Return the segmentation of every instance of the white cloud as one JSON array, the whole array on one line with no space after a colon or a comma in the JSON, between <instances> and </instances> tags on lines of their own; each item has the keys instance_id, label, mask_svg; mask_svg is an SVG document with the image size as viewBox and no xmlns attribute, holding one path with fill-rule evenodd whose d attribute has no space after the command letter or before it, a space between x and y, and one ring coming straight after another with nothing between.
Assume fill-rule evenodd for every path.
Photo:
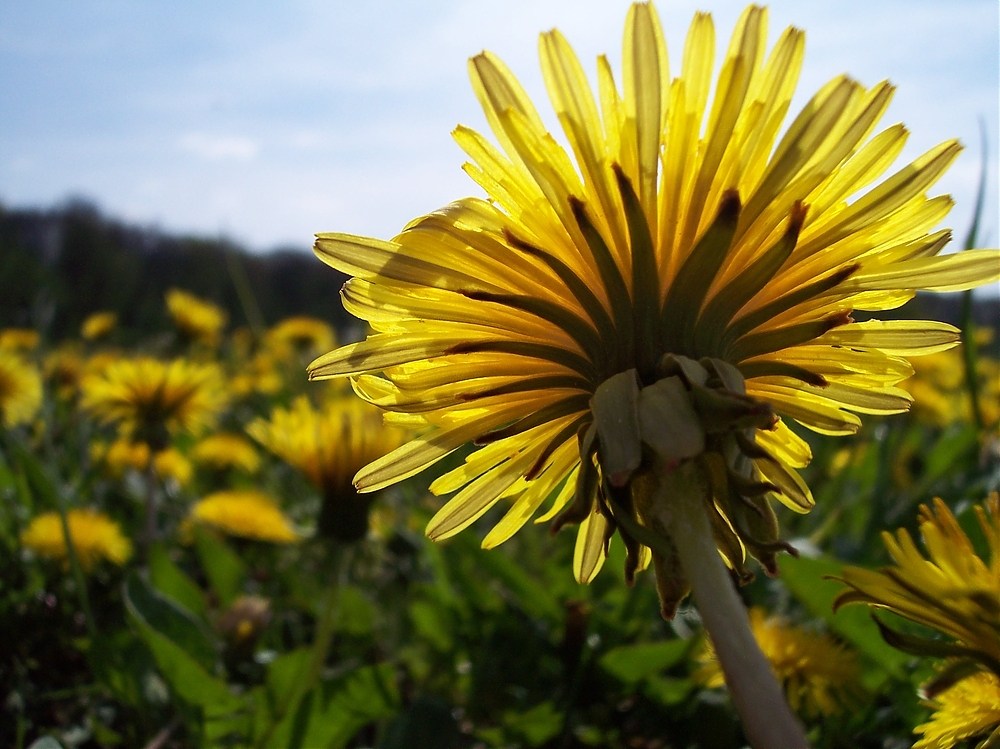
<instances>
[{"instance_id":1,"label":"white cloud","mask_svg":"<svg viewBox=\"0 0 1000 749\"><path fill-rule=\"evenodd\" d=\"M236 161L243 162L250 161L256 158L260 150L260 144L249 137L234 135L216 135L197 132L184 134L179 140L178 145L181 150L210 161Z\"/></svg>"}]
</instances>

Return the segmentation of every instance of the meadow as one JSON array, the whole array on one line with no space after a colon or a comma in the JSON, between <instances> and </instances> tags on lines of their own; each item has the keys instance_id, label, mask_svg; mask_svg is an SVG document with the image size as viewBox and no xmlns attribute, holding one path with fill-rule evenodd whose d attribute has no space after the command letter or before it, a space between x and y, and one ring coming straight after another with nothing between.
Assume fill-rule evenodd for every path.
<instances>
[{"instance_id":1,"label":"meadow","mask_svg":"<svg viewBox=\"0 0 1000 749\"><path fill-rule=\"evenodd\" d=\"M163 296L164 327L125 334L114 312L94 310L76 333L54 341L24 326L0 330L0 555L3 561L0 744L37 749L100 747L663 747L740 747L743 738L693 607L686 603L672 622L662 620L651 572L640 573L633 588L622 582L622 544L613 542L607 566L590 585L579 585L572 577L573 534L531 525L495 550L480 549L487 521L445 543L430 543L422 529L442 501L428 494L426 473L374 494L359 495L350 484L355 471L407 438L340 383L306 381L305 366L349 333L315 317L289 316L260 329L233 324L222 307L180 288ZM971 339L980 353L962 347L915 359L910 413L868 422L853 439L807 435L815 455L805 474L817 500L809 515L780 512L783 536L800 554L780 556L778 577L762 575L741 590L761 644L816 747L907 747L936 706L918 695L942 664L899 638L926 637L929 630L882 612L883 633L865 604L834 608L845 566L877 569L889 561L881 533L906 527L917 539L919 507L942 497L985 560L987 544L974 513L1000 482L1000 364L989 355L991 331L981 327ZM438 474L462 462L460 453L427 473Z\"/></svg>"}]
</instances>

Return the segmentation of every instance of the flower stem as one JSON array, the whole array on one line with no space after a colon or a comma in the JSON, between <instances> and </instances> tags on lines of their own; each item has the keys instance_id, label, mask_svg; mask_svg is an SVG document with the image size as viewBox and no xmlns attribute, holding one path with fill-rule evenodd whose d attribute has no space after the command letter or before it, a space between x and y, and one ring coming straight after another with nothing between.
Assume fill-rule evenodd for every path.
<instances>
[{"instance_id":1,"label":"flower stem","mask_svg":"<svg viewBox=\"0 0 1000 749\"><path fill-rule=\"evenodd\" d=\"M713 643L735 706L741 718L747 739L754 749L808 749L809 745L801 725L791 711L767 661L752 634L747 613L716 547L705 506L702 487L694 465L688 464L674 469L669 480L661 483L661 495L653 505L661 509L659 517L674 544L704 626Z\"/></svg>"}]
</instances>

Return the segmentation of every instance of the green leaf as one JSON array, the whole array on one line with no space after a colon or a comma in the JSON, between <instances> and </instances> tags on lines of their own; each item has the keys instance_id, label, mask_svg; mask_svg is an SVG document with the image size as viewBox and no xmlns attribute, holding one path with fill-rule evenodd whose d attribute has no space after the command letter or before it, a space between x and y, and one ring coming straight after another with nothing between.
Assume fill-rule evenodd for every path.
<instances>
[{"instance_id":1,"label":"green leaf","mask_svg":"<svg viewBox=\"0 0 1000 749\"><path fill-rule=\"evenodd\" d=\"M126 580L124 593L129 610L137 616L152 629L170 640L185 651L204 668L211 669L215 664L217 652L207 628L187 609L176 601L163 595L149 584L141 574L133 572Z\"/></svg>"},{"instance_id":2,"label":"green leaf","mask_svg":"<svg viewBox=\"0 0 1000 749\"><path fill-rule=\"evenodd\" d=\"M563 611L556 598L539 580L525 572L520 562L507 554L481 554L476 560L477 565L484 569L485 573L499 579L514 594L516 603L527 613L534 616L542 616L549 620L560 621L563 615Z\"/></svg>"},{"instance_id":3,"label":"green leaf","mask_svg":"<svg viewBox=\"0 0 1000 749\"><path fill-rule=\"evenodd\" d=\"M279 723L266 737L267 745L289 749L304 749L314 747L337 749L346 745L364 725L394 714L399 707L400 699L395 683L393 667L387 664L359 668L335 680L329 681L312 690L296 705L290 706L288 712L279 718ZM294 673L296 664L293 659L288 661L289 673ZM302 658L301 651L294 658Z\"/></svg>"},{"instance_id":4,"label":"green leaf","mask_svg":"<svg viewBox=\"0 0 1000 749\"><path fill-rule=\"evenodd\" d=\"M642 686L642 692L647 697L660 705L669 706L677 705L685 701L696 689L693 679L661 676L653 676L644 682Z\"/></svg>"},{"instance_id":5,"label":"green leaf","mask_svg":"<svg viewBox=\"0 0 1000 749\"><path fill-rule=\"evenodd\" d=\"M134 609L127 604L130 619L138 634L150 649L159 670L164 679L173 692L183 701L196 706L228 705L235 709L238 705L235 697L230 693L226 684L214 677L207 671L184 649L146 623Z\"/></svg>"},{"instance_id":6,"label":"green leaf","mask_svg":"<svg viewBox=\"0 0 1000 749\"><path fill-rule=\"evenodd\" d=\"M551 701L545 701L524 712L506 711L503 716L503 724L507 731L520 739L523 746L542 746L561 732L565 718L563 712L557 709Z\"/></svg>"},{"instance_id":7,"label":"green leaf","mask_svg":"<svg viewBox=\"0 0 1000 749\"><path fill-rule=\"evenodd\" d=\"M352 585L343 585L338 592L338 601L335 628L339 633L353 635L366 635L373 631L377 614L376 608L360 587Z\"/></svg>"},{"instance_id":8,"label":"green leaf","mask_svg":"<svg viewBox=\"0 0 1000 749\"><path fill-rule=\"evenodd\" d=\"M246 566L243 560L229 548L223 539L207 529L195 527L195 545L202 566L212 590L223 605L229 604L241 593L243 582L246 576Z\"/></svg>"},{"instance_id":9,"label":"green leaf","mask_svg":"<svg viewBox=\"0 0 1000 749\"><path fill-rule=\"evenodd\" d=\"M830 629L850 644L884 672L895 677L904 677L904 666L910 661L906 656L885 643L866 606L843 606L834 614L833 602L844 589L843 583L830 578L841 573L844 564L832 559L783 556L779 558L780 577L795 598L801 602L811 614L825 622Z\"/></svg>"},{"instance_id":10,"label":"green leaf","mask_svg":"<svg viewBox=\"0 0 1000 749\"><path fill-rule=\"evenodd\" d=\"M614 677L626 684L634 684L654 676L679 663L685 658L691 646L691 640L674 639L661 642L632 644L615 647L604 654L599 661L601 668Z\"/></svg>"},{"instance_id":11,"label":"green leaf","mask_svg":"<svg viewBox=\"0 0 1000 749\"><path fill-rule=\"evenodd\" d=\"M149 549L149 568L150 580L153 586L166 596L173 599L194 614L200 617L204 616L206 607L205 596L200 588L170 557L169 553L162 544L156 544Z\"/></svg>"},{"instance_id":12,"label":"green leaf","mask_svg":"<svg viewBox=\"0 0 1000 749\"><path fill-rule=\"evenodd\" d=\"M395 718L386 729L382 739L378 745L380 749L413 749L417 747L429 747L440 748L461 746L465 740L452 714L452 707L439 698L428 696L418 696L405 712Z\"/></svg>"}]
</instances>

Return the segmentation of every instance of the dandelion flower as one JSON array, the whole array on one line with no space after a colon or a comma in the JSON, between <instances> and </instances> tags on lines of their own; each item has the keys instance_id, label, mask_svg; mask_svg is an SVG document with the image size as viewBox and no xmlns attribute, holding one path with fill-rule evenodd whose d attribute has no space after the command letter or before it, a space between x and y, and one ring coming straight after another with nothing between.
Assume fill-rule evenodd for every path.
<instances>
[{"instance_id":1,"label":"dandelion flower","mask_svg":"<svg viewBox=\"0 0 1000 749\"><path fill-rule=\"evenodd\" d=\"M163 361L148 357L117 359L100 370L90 370L81 383L83 408L105 422L120 424L126 433L147 442L157 450L165 447L168 433L198 433L213 426L226 401L221 370L215 365L180 359Z\"/></svg>"},{"instance_id":2,"label":"dandelion flower","mask_svg":"<svg viewBox=\"0 0 1000 749\"><path fill-rule=\"evenodd\" d=\"M44 356L42 368L46 380L54 386L59 397L63 399L70 399L78 393L79 385L85 367L84 358L77 343L69 343L59 346Z\"/></svg>"},{"instance_id":3,"label":"dandelion flower","mask_svg":"<svg viewBox=\"0 0 1000 749\"><path fill-rule=\"evenodd\" d=\"M42 386L41 377L36 367L11 350L0 348L0 425L7 429L30 422L40 409L42 401Z\"/></svg>"},{"instance_id":4,"label":"dandelion flower","mask_svg":"<svg viewBox=\"0 0 1000 749\"><path fill-rule=\"evenodd\" d=\"M270 349L282 352L289 350L313 357L336 346L336 337L332 328L329 324L319 319L306 316L295 316L284 319L268 330L265 336L265 343Z\"/></svg>"},{"instance_id":5,"label":"dandelion flower","mask_svg":"<svg viewBox=\"0 0 1000 749\"><path fill-rule=\"evenodd\" d=\"M914 418L934 426L945 427L958 422L970 423L973 418L971 401L965 379L965 367L962 348L956 347L914 361L914 376L905 383L914 398L913 411ZM991 429L996 427L1000 410L1000 363L990 357L979 355L976 360L976 376L979 382L979 400L985 427Z\"/></svg>"},{"instance_id":6,"label":"dandelion flower","mask_svg":"<svg viewBox=\"0 0 1000 749\"><path fill-rule=\"evenodd\" d=\"M921 506L919 527L926 553L922 553L906 529L899 529L895 534L883 533L883 540L894 565L876 571L855 567L844 568L841 579L850 587L838 597L836 604L865 603L888 611L935 630L948 638L950 643L900 635L882 624L882 630L891 644L897 644L909 652L954 656L972 660L1000 675L1000 495L993 493L975 512L989 549L989 559L980 556L948 507L940 498L935 500L932 507Z\"/></svg>"},{"instance_id":7,"label":"dandelion flower","mask_svg":"<svg viewBox=\"0 0 1000 749\"><path fill-rule=\"evenodd\" d=\"M144 442L136 442L129 439L118 438L109 445L102 442L95 442L91 447L91 458L103 464L108 474L114 477L121 477L127 470L144 471L148 468L151 455L149 445Z\"/></svg>"},{"instance_id":8,"label":"dandelion flower","mask_svg":"<svg viewBox=\"0 0 1000 749\"><path fill-rule=\"evenodd\" d=\"M171 318L181 334L189 341L210 345L217 344L227 321L226 313L218 306L180 289L173 288L166 292L166 304Z\"/></svg>"},{"instance_id":9,"label":"dandelion flower","mask_svg":"<svg viewBox=\"0 0 1000 749\"><path fill-rule=\"evenodd\" d=\"M766 9L750 6L740 17L713 89L714 29L709 14L697 14L688 32L680 75L671 76L662 28L652 4L634 4L626 17L620 86L606 57L597 59L597 96L571 46L556 29L541 35L540 54L545 82L568 148L553 136L518 81L497 57L485 51L469 61L473 88L499 144L464 126L453 134L470 159L465 168L487 198L464 198L411 222L391 242L344 234L319 234L315 249L321 260L352 277L341 292L347 311L370 323L374 334L318 358L310 366L311 378L351 377L360 396L422 428L415 439L358 472L356 486L372 491L415 475L471 441L478 449L430 485L436 495L456 493L429 522L428 536L442 540L465 529L500 503L507 511L483 540L488 548L508 539L532 518L579 524L573 567L577 579L589 582L602 566L611 537L619 535L626 546L626 580L652 560L664 615L671 616L690 586L723 663L741 670L741 648L753 650L751 672L768 674L715 550L743 580L750 576L749 555L773 571L781 543L774 503L805 513L814 501L797 471L811 459L808 446L788 425L789 420L824 435L856 433L861 415L905 412L912 400L898 385L911 371L905 358L953 346L959 331L947 324L923 321L853 322L852 312L895 309L921 290L950 291L970 288L1000 276L998 255L985 249L940 256L950 232L936 229L950 208L951 199L927 194L961 149L949 140L884 177L907 140L902 125L876 130L893 92L888 82L868 87L841 75L820 89L780 135L803 60L804 34L789 28L766 50ZM752 744L787 748L806 744L786 707L781 721L761 718L783 699L773 683L761 699L743 676L730 681Z\"/></svg>"},{"instance_id":10,"label":"dandelion flower","mask_svg":"<svg viewBox=\"0 0 1000 749\"><path fill-rule=\"evenodd\" d=\"M109 311L100 311L92 314L85 318L81 326L81 337L88 341L95 341L103 339L109 336L114 330L118 323L117 313Z\"/></svg>"},{"instance_id":11,"label":"dandelion flower","mask_svg":"<svg viewBox=\"0 0 1000 749\"><path fill-rule=\"evenodd\" d=\"M930 704L935 709L929 720L915 728L914 733L922 735L921 739L914 744L913 749L951 749L967 739L988 738L994 742L1000 740L1000 677L991 672L981 672L958 682L940 694ZM978 747L996 746L988 740Z\"/></svg>"},{"instance_id":12,"label":"dandelion flower","mask_svg":"<svg viewBox=\"0 0 1000 749\"><path fill-rule=\"evenodd\" d=\"M832 716L847 710L860 696L860 668L856 655L828 635L795 627L776 617L769 617L763 609L755 607L749 613L751 627L755 638L782 686L793 710L803 716ZM707 641L699 657L700 667L695 674L695 679L711 689L724 686L723 674L711 643Z\"/></svg>"},{"instance_id":13,"label":"dandelion flower","mask_svg":"<svg viewBox=\"0 0 1000 749\"><path fill-rule=\"evenodd\" d=\"M221 432L205 437L193 447L191 455L194 462L200 465L215 469L237 469L249 474L255 473L260 466L260 457L253 445L245 438L237 434Z\"/></svg>"},{"instance_id":14,"label":"dandelion flower","mask_svg":"<svg viewBox=\"0 0 1000 749\"><path fill-rule=\"evenodd\" d=\"M100 561L107 561L120 567L131 557L132 543L123 535L119 525L103 513L92 509L73 509L66 514L73 548L83 570L89 573ZM22 545L39 556L63 562L64 566L69 564L63 525L57 512L48 512L34 518L20 536Z\"/></svg>"},{"instance_id":15,"label":"dandelion flower","mask_svg":"<svg viewBox=\"0 0 1000 749\"><path fill-rule=\"evenodd\" d=\"M0 330L0 350L20 352L27 352L34 351L38 346L40 338L38 331L30 328L5 328Z\"/></svg>"},{"instance_id":16,"label":"dandelion flower","mask_svg":"<svg viewBox=\"0 0 1000 749\"><path fill-rule=\"evenodd\" d=\"M174 482L177 487L186 487L191 481L193 474L193 467L190 460L176 448L169 447L155 453L152 459L153 471L157 477Z\"/></svg>"},{"instance_id":17,"label":"dandelion flower","mask_svg":"<svg viewBox=\"0 0 1000 749\"><path fill-rule=\"evenodd\" d=\"M299 536L288 517L283 513L274 499L265 493L253 490L215 492L203 498L192 507L189 517L192 521L210 526L226 534L248 539L283 544L299 541Z\"/></svg>"},{"instance_id":18,"label":"dandelion flower","mask_svg":"<svg viewBox=\"0 0 1000 749\"><path fill-rule=\"evenodd\" d=\"M650 557L624 524L644 526L659 510L629 496L651 455L668 464L693 459L712 488L707 507L719 547L734 570L747 577L747 551L773 570L778 541L774 502L805 513L814 501L796 470L810 460L809 446L786 424L790 420L822 434L850 435L860 427L859 415L905 412L912 399L896 385L912 373L905 357L941 351L958 341L955 327L923 321L853 322L851 312L897 308L919 289L945 291L969 288L997 277L1000 264L993 250L939 255L951 234L934 228L949 211L951 199L926 194L959 152L957 142L944 142L880 181L908 137L900 124L875 132L893 92L888 82L868 88L842 75L823 87L778 138L803 60L803 32L790 27L766 55L766 9L751 6L740 16L709 106L715 34L709 14L697 14L687 37L682 74L671 78L660 22L652 5L636 4L628 11L621 90L605 57L598 58L597 98L568 42L555 30L541 36L540 53L546 85L572 153L557 143L512 73L488 51L469 61L473 87L501 147L463 126L453 134L471 159L465 168L489 198L465 198L410 223L392 242L342 234L319 234L315 249L321 260L352 276L342 291L345 308L372 325L373 335L316 359L309 368L312 378L351 376L363 398L426 426L419 437L360 471L358 488L372 491L418 473L470 441L481 448L430 486L435 494L457 493L428 524L431 538L444 539L464 529L501 501L508 511L485 539L488 547L505 541L550 500L540 519L580 523L574 567L578 580L590 580L604 561L606 544L617 529L628 546L628 577ZM660 559L661 594L668 614L686 588L677 571Z\"/></svg>"},{"instance_id":19,"label":"dandelion flower","mask_svg":"<svg viewBox=\"0 0 1000 749\"><path fill-rule=\"evenodd\" d=\"M249 425L247 432L268 450L303 473L321 494L323 503L317 525L319 534L354 542L364 535L368 526L367 518L371 499L357 492L351 482L352 477L364 465L401 444L407 434L401 428L383 425L381 411L351 396L335 396L319 407L314 407L306 397L299 397L287 408L275 408L268 419L257 419Z\"/></svg>"}]
</instances>

